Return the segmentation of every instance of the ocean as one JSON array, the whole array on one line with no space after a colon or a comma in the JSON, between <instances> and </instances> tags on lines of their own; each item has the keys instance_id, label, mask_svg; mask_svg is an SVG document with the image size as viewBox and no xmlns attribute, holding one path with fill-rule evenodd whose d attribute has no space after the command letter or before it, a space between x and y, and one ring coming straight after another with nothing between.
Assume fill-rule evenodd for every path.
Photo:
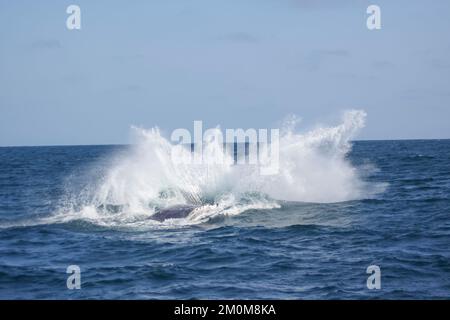
<instances>
[{"instance_id":1,"label":"ocean","mask_svg":"<svg viewBox=\"0 0 450 320\"><path fill-rule=\"evenodd\" d=\"M191 174L164 167L154 159L160 156L153 139L137 149L129 146L0 147L0 299L449 299L450 290L450 140L358 141L342 143L347 147L344 152L336 151L336 144L323 143L301 147L303 151L283 162L291 150L281 154L281 177L259 180L248 171L230 174L230 167L209 167L207 171L198 170ZM157 221L150 218L158 208L191 201L200 209L186 218ZM367 267L377 265L381 272L381 289L369 289ZM67 268L72 265L80 266L80 289L69 290ZM292 166L300 163L301 167L293 170Z\"/></svg>"}]
</instances>

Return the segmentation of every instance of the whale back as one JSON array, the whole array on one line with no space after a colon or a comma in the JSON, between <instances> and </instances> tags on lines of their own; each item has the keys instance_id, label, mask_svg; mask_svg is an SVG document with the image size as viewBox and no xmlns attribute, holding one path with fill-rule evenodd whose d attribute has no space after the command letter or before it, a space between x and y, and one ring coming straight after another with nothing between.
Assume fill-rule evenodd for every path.
<instances>
[{"instance_id":1,"label":"whale back","mask_svg":"<svg viewBox=\"0 0 450 320\"><path fill-rule=\"evenodd\" d=\"M161 222L168 219L175 219L184 218L188 216L196 207L197 206L189 205L177 205L179 206L174 206L160 210L151 216L151 219L156 220Z\"/></svg>"}]
</instances>

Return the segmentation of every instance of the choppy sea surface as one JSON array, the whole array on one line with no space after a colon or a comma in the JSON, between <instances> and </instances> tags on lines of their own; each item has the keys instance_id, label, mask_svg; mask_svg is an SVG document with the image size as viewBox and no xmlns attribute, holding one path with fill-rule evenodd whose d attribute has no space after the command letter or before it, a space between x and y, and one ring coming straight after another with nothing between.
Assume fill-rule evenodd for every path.
<instances>
[{"instance_id":1,"label":"choppy sea surface","mask_svg":"<svg viewBox=\"0 0 450 320\"><path fill-rule=\"evenodd\" d=\"M328 161L335 156L316 157L307 152L295 155L293 164L303 161L305 172L284 173L283 179L257 181L250 175L240 174L232 179L224 168L209 168L206 179L201 183L180 173L157 175L165 170L148 160L156 155L140 150L129 158L129 146L5 147L0 149L0 299L7 299L342 299L450 299L450 140L411 140L407 141L356 141L337 163ZM162 222L152 220L151 216L157 208L192 201L201 208L196 218L172 219ZM375 264L381 269L381 290L368 290L366 268ZM81 290L68 290L66 268L77 264L81 270ZM135 160L145 158L147 164Z\"/></svg>"}]
</instances>

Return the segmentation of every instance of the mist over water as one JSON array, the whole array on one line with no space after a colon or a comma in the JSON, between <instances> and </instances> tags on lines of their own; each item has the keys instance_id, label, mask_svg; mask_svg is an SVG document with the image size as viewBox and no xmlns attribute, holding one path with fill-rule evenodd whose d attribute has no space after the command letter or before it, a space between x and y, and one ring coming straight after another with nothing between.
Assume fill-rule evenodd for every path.
<instances>
[{"instance_id":1,"label":"mist over water","mask_svg":"<svg viewBox=\"0 0 450 320\"><path fill-rule=\"evenodd\" d=\"M342 121L339 125L328 127L319 127L311 131L300 134L292 121L285 123L281 129L279 144L279 171L274 175L261 175L258 165L242 164L235 164L233 155L216 140L205 142L203 149L203 163L199 164L173 161L172 154L182 157L191 157L191 150L182 145L173 143L161 135L158 128L147 129L133 128L136 143L124 152L109 159L107 165L94 174L86 173L88 182L81 189L68 191L61 208L53 215L45 219L56 222L83 219L100 225L125 226L142 225L161 226L160 222L148 219L159 210L179 205L192 205L196 207L187 218L164 221L166 225L184 225L201 223L219 215L236 215L248 210L279 208L283 201L298 202L332 203L373 197L378 192L383 190L383 184L369 184L363 180L363 173L348 161L347 155L351 149L351 141L364 125L366 116L365 111L351 110L344 113Z\"/></svg>"}]
</instances>

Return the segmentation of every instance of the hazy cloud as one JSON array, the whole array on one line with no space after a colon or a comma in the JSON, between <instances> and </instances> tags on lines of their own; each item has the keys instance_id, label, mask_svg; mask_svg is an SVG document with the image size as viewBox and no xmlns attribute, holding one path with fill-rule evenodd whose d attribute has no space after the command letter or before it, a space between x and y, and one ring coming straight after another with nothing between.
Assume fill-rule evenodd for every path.
<instances>
[{"instance_id":1,"label":"hazy cloud","mask_svg":"<svg viewBox=\"0 0 450 320\"><path fill-rule=\"evenodd\" d=\"M61 42L59 40L51 39L47 39L45 40L38 40L34 42L33 42L31 47L34 49L58 49L62 48Z\"/></svg>"},{"instance_id":2,"label":"hazy cloud","mask_svg":"<svg viewBox=\"0 0 450 320\"><path fill-rule=\"evenodd\" d=\"M238 43L255 43L259 41L259 39L255 36L251 34L244 32L235 32L227 34L226 34L219 37L219 40L228 41Z\"/></svg>"},{"instance_id":3,"label":"hazy cloud","mask_svg":"<svg viewBox=\"0 0 450 320\"><path fill-rule=\"evenodd\" d=\"M357 4L357 3L361 1L355 0L287 0L295 6L302 8L312 9L321 8L328 8L333 9L339 7L344 7Z\"/></svg>"},{"instance_id":4,"label":"hazy cloud","mask_svg":"<svg viewBox=\"0 0 450 320\"><path fill-rule=\"evenodd\" d=\"M350 53L346 50L321 50L316 52L317 54L322 56L324 57L328 56L343 57L349 57L350 55Z\"/></svg>"},{"instance_id":5,"label":"hazy cloud","mask_svg":"<svg viewBox=\"0 0 450 320\"><path fill-rule=\"evenodd\" d=\"M429 63L431 67L440 70L445 69L449 69L450 67L450 63L447 61L440 59L436 58L432 58Z\"/></svg>"},{"instance_id":6,"label":"hazy cloud","mask_svg":"<svg viewBox=\"0 0 450 320\"><path fill-rule=\"evenodd\" d=\"M318 70L323 63L323 62L329 59L336 58L346 58L350 57L350 52L346 50L337 49L335 50L317 50L312 52L306 59L307 66L308 70L313 71Z\"/></svg>"},{"instance_id":7,"label":"hazy cloud","mask_svg":"<svg viewBox=\"0 0 450 320\"><path fill-rule=\"evenodd\" d=\"M376 60L372 62L372 67L376 68L377 69L391 69L395 67L395 65L391 62L387 60Z\"/></svg>"}]
</instances>

